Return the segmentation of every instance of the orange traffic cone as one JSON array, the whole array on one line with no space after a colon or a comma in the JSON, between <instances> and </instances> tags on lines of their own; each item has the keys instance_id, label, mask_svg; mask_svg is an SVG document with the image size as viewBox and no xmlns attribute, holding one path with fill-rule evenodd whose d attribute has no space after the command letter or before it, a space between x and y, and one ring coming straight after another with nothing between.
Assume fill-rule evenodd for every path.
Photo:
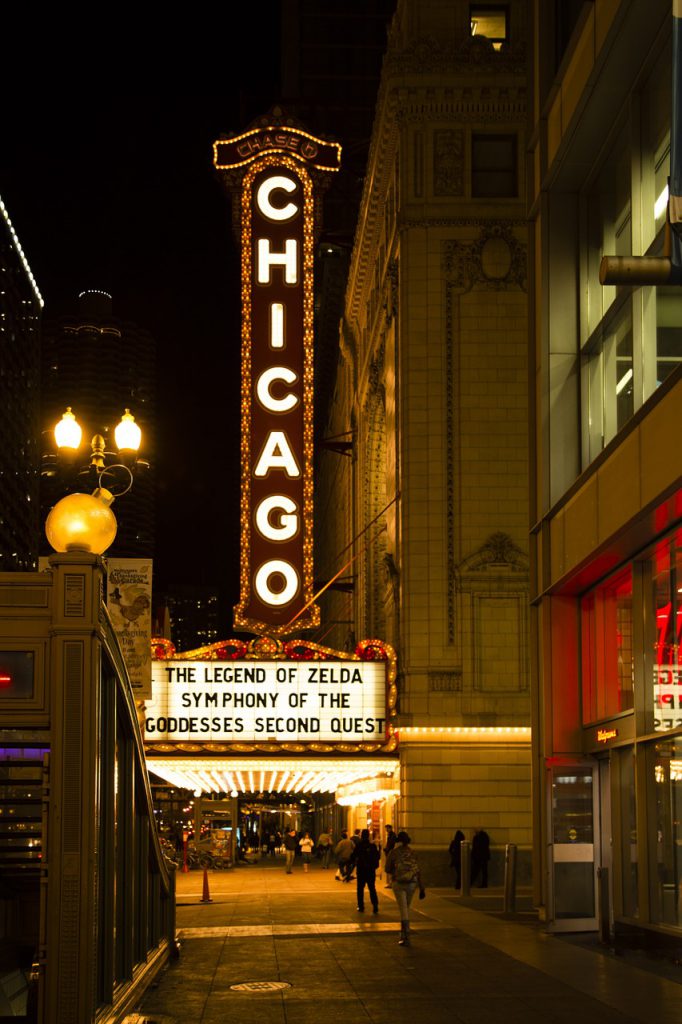
<instances>
[{"instance_id":1,"label":"orange traffic cone","mask_svg":"<svg viewBox=\"0 0 682 1024\"><path fill-rule=\"evenodd\" d=\"M213 902L210 896L209 888L208 873L207 868L204 868L203 881L203 894L200 903L209 903Z\"/></svg>"}]
</instances>

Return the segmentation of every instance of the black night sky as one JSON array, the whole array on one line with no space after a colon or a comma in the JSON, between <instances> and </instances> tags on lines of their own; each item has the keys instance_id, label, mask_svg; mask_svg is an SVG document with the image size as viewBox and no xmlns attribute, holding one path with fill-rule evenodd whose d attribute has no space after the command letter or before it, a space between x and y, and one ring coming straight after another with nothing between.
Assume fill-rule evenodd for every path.
<instances>
[{"instance_id":1,"label":"black night sky","mask_svg":"<svg viewBox=\"0 0 682 1024\"><path fill-rule=\"evenodd\" d=\"M279 42L277 17L270 18L270 35L261 30L278 4L266 4L251 15L257 44L235 48L205 89L198 75L193 93L184 91L169 65L162 69L164 88L137 92L114 91L114 81L101 74L84 78L82 84L44 89L37 108L29 97L5 104L0 155L0 191L45 301L44 319L76 313L78 292L97 287L112 292L114 315L149 330L157 341L157 581L222 583L230 605L237 594L239 470L239 261L231 231L229 199L212 166L212 142L222 134L240 130L279 100ZM257 12L261 31L256 35Z\"/></svg>"}]
</instances>

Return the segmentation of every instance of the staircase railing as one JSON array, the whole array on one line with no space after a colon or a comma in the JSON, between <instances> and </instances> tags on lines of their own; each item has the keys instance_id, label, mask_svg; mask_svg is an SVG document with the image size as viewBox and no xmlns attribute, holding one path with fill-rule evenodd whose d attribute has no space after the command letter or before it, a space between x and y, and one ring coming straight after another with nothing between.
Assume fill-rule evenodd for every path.
<instances>
[{"instance_id":1,"label":"staircase railing","mask_svg":"<svg viewBox=\"0 0 682 1024\"><path fill-rule=\"evenodd\" d=\"M102 599L104 574L101 559L83 553L53 556L50 574L0 574L0 663L9 665L0 688L0 1014L42 1024L116 1024L130 1011L168 958L176 955L174 873L161 851L134 697L121 650Z\"/></svg>"}]
</instances>

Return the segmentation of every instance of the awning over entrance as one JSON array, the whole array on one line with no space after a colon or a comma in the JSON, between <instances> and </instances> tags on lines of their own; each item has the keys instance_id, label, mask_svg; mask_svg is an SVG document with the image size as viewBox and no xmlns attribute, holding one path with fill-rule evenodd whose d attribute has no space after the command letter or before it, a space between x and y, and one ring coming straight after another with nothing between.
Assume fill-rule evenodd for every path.
<instances>
[{"instance_id":1,"label":"awning over entrance","mask_svg":"<svg viewBox=\"0 0 682 1024\"><path fill-rule=\"evenodd\" d=\"M193 791L235 794L275 792L282 793L311 793L334 792L341 787L354 787L363 780L373 780L372 789L378 791L377 778L382 777L386 780L386 790L394 788L389 783L398 772L399 764L397 759L377 759L269 758L257 759L241 758L199 758L195 757L182 759L158 758L151 757L147 759L148 770L175 786Z\"/></svg>"}]
</instances>

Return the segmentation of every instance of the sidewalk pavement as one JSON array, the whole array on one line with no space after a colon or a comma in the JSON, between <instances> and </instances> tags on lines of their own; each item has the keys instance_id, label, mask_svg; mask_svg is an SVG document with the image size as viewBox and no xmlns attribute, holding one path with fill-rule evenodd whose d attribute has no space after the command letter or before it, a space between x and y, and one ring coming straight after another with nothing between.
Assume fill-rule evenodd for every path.
<instances>
[{"instance_id":1,"label":"sidewalk pavement","mask_svg":"<svg viewBox=\"0 0 682 1024\"><path fill-rule=\"evenodd\" d=\"M306 875L297 860L293 873L286 876L282 860L209 873L211 903L201 904L203 872L178 873L178 928L182 945L180 956L150 989L139 1008L140 1020L164 1024L231 1024L253 1018L263 1024L320 1024L320 1019L350 1019L381 1024L399 1019L428 1024L606 1024L637 1021L676 1024L682 1023L682 985L626 963L571 944L531 927L462 906L447 889L430 890L425 901L412 902L412 946L398 947L399 921L393 894L378 879L380 913L373 916L367 896L365 914L357 913L355 885L335 881L333 870L324 871L315 863Z\"/></svg>"}]
</instances>

